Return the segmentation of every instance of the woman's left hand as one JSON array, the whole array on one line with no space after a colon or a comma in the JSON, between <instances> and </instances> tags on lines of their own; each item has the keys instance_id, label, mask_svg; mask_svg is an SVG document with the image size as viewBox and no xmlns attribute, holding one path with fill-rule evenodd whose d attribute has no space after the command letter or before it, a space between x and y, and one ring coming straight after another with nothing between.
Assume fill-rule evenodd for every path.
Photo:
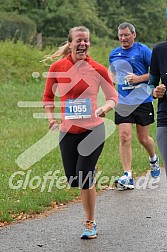
<instances>
[{"instance_id":1,"label":"woman's left hand","mask_svg":"<svg viewBox=\"0 0 167 252\"><path fill-rule=\"evenodd\" d=\"M97 117L105 117L105 113L106 114L102 107L97 109L96 108L95 115Z\"/></svg>"}]
</instances>

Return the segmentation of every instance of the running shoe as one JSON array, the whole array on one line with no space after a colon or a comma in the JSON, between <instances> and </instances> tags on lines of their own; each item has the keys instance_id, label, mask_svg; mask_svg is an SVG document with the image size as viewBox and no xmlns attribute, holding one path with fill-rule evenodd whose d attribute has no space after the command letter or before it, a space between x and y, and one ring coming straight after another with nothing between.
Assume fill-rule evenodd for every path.
<instances>
[{"instance_id":1,"label":"running shoe","mask_svg":"<svg viewBox=\"0 0 167 252\"><path fill-rule=\"evenodd\" d=\"M91 239L96 238L97 234L96 229L96 223L92 221L87 220L85 224L85 229L82 234L81 237L81 239Z\"/></svg>"},{"instance_id":2,"label":"running shoe","mask_svg":"<svg viewBox=\"0 0 167 252\"><path fill-rule=\"evenodd\" d=\"M134 189L134 183L132 178L128 176L128 173L126 172L124 172L124 175L115 180L115 187L120 190L133 189Z\"/></svg>"},{"instance_id":3,"label":"running shoe","mask_svg":"<svg viewBox=\"0 0 167 252\"><path fill-rule=\"evenodd\" d=\"M160 174L160 170L159 161L158 155L156 161L152 162L151 160L150 163L150 169L151 175L153 178L157 178Z\"/></svg>"}]
</instances>

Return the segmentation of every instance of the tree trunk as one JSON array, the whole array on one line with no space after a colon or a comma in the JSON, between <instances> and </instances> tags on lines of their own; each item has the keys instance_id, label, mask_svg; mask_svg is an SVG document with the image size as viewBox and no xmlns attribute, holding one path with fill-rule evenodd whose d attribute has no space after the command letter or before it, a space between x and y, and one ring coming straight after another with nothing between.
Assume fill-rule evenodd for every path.
<instances>
[{"instance_id":1,"label":"tree trunk","mask_svg":"<svg viewBox=\"0 0 167 252\"><path fill-rule=\"evenodd\" d=\"M39 49L42 49L43 44L42 41L42 32L38 33L37 34L37 45Z\"/></svg>"}]
</instances>

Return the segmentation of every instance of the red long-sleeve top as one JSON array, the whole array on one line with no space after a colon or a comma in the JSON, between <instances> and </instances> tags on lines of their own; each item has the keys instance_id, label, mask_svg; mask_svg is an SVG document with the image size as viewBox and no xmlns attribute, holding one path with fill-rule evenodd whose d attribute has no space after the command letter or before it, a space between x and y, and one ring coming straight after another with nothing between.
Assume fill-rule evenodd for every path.
<instances>
[{"instance_id":1,"label":"red long-sleeve top","mask_svg":"<svg viewBox=\"0 0 167 252\"><path fill-rule=\"evenodd\" d=\"M61 115L62 121L60 130L64 132L68 132L78 134L88 129L90 129L103 123L103 119L99 117L95 117L95 111L97 108L97 98L100 103L100 106L104 105L105 100L113 100L117 105L118 98L117 93L110 77L108 71L105 67L98 63L93 60L87 55L86 59L78 62L74 64L70 53L68 56L52 64L49 70L46 82L46 84L43 96L43 106L49 105L54 107L54 100L55 96L59 96L61 103ZM69 110L69 100L73 105L73 101L77 101L85 103L89 99L90 115L85 118L81 116L74 118L69 118L67 115L67 110ZM100 96L100 98L97 97L99 92L100 87L101 87L105 97L105 99ZM78 108L82 110L82 106L85 110L85 108L82 104Z\"/></svg>"}]
</instances>

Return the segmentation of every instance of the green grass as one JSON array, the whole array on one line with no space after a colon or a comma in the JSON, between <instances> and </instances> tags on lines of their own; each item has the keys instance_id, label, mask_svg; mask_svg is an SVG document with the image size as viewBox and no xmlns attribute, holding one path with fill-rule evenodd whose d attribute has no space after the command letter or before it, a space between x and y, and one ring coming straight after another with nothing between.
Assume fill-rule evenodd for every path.
<instances>
[{"instance_id":1,"label":"green grass","mask_svg":"<svg viewBox=\"0 0 167 252\"><path fill-rule=\"evenodd\" d=\"M36 101L41 102L45 81L42 77L42 72L47 71L47 67L38 62L46 54L50 53L49 49L43 51L24 45L20 42L16 44L10 42L2 43L1 41L0 46L1 59L0 57L1 66L0 73L2 77L0 82L1 86L0 101L1 108L0 113L0 128L1 132L0 137L0 155L1 159L0 168L0 222L7 221L9 222L15 219L21 213L40 213L50 206L54 201L58 204L67 202L79 196L79 189L67 189L67 184L59 180L64 174L59 147L55 148L26 170L21 169L16 162L18 156L46 135L48 131L48 124L46 119L37 119L33 118L33 113L39 113L44 112L42 108L38 107L19 107L17 102L24 101ZM104 176L111 178L122 174L122 168L119 156L119 150L118 131L117 130L107 140L101 156L98 163L99 171L102 171L101 177ZM148 156L143 148L138 142L136 138L135 128L134 126L133 147L133 169L136 176L144 172L148 169ZM108 54L111 48L92 48L91 54L94 59L107 66L108 66ZM51 180L47 180L46 185L44 183L44 178L49 171L51 175L59 169L58 178L48 192ZM156 124L151 125L151 136L155 139ZM32 72L39 72L40 77L35 79L32 76ZM63 190L57 189L56 182L66 187ZM113 120L113 112L111 112L108 117ZM13 181L10 177L15 174ZM33 158L33 152L29 159ZM12 180L13 188L10 185ZM42 147L45 149L45 145Z\"/></svg>"}]
</instances>

